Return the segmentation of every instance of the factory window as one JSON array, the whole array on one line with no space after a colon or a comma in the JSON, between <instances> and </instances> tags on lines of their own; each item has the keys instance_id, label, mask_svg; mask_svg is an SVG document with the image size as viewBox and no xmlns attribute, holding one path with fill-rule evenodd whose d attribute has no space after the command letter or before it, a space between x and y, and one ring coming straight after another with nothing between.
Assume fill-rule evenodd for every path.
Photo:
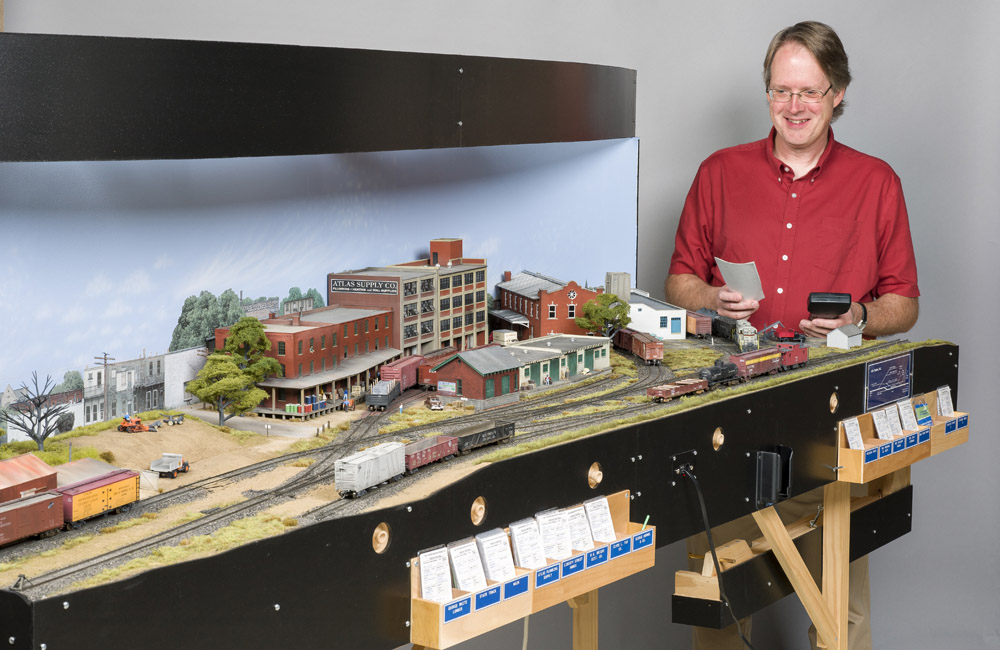
<instances>
[{"instance_id":1,"label":"factory window","mask_svg":"<svg viewBox=\"0 0 1000 650\"><path fill-rule=\"evenodd\" d=\"M458 294L460 295L455 295L452 299L452 307L457 308L461 307L463 302L462 295Z\"/></svg>"},{"instance_id":2,"label":"factory window","mask_svg":"<svg viewBox=\"0 0 1000 650\"><path fill-rule=\"evenodd\" d=\"M465 274L464 279L466 285L470 285L473 284L473 274L474 273L470 272Z\"/></svg>"},{"instance_id":3,"label":"factory window","mask_svg":"<svg viewBox=\"0 0 1000 650\"><path fill-rule=\"evenodd\" d=\"M388 348L389 346L389 338L387 335L385 338L385 348Z\"/></svg>"},{"instance_id":4,"label":"factory window","mask_svg":"<svg viewBox=\"0 0 1000 650\"><path fill-rule=\"evenodd\" d=\"M548 318L551 319L555 319L557 316L557 309L556 305L549 305L549 313Z\"/></svg>"},{"instance_id":5,"label":"factory window","mask_svg":"<svg viewBox=\"0 0 1000 650\"><path fill-rule=\"evenodd\" d=\"M661 316L659 320L659 327L662 328L667 328L669 325L669 317L667 316Z\"/></svg>"},{"instance_id":6,"label":"factory window","mask_svg":"<svg viewBox=\"0 0 1000 650\"><path fill-rule=\"evenodd\" d=\"M298 364L298 375L296 376L301 376L303 375L302 368L302 363Z\"/></svg>"},{"instance_id":7,"label":"factory window","mask_svg":"<svg viewBox=\"0 0 1000 650\"><path fill-rule=\"evenodd\" d=\"M358 325L358 321L354 321L353 326L353 330L354 336L357 336L359 330Z\"/></svg>"},{"instance_id":8,"label":"factory window","mask_svg":"<svg viewBox=\"0 0 1000 650\"><path fill-rule=\"evenodd\" d=\"M359 352L359 345L360 344L356 343L354 345L354 350L355 356L358 356Z\"/></svg>"},{"instance_id":9,"label":"factory window","mask_svg":"<svg viewBox=\"0 0 1000 650\"><path fill-rule=\"evenodd\" d=\"M465 314L465 325L468 326L473 324L474 319L474 315L470 312Z\"/></svg>"},{"instance_id":10,"label":"factory window","mask_svg":"<svg viewBox=\"0 0 1000 650\"><path fill-rule=\"evenodd\" d=\"M281 377L285 377L286 375L286 368L284 364L279 364L281 369Z\"/></svg>"},{"instance_id":11,"label":"factory window","mask_svg":"<svg viewBox=\"0 0 1000 650\"><path fill-rule=\"evenodd\" d=\"M369 352L369 342L367 339L365 342L365 353L368 354Z\"/></svg>"},{"instance_id":12,"label":"factory window","mask_svg":"<svg viewBox=\"0 0 1000 650\"><path fill-rule=\"evenodd\" d=\"M367 318L364 322L364 333L368 333L369 331L369 321Z\"/></svg>"},{"instance_id":13,"label":"factory window","mask_svg":"<svg viewBox=\"0 0 1000 650\"><path fill-rule=\"evenodd\" d=\"M116 400L111 402L111 416L114 417L116 416L117 406L117 402Z\"/></svg>"},{"instance_id":14,"label":"factory window","mask_svg":"<svg viewBox=\"0 0 1000 650\"><path fill-rule=\"evenodd\" d=\"M461 316L457 316L452 319L452 327L455 329L460 329L462 326L462 320Z\"/></svg>"},{"instance_id":15,"label":"factory window","mask_svg":"<svg viewBox=\"0 0 1000 650\"><path fill-rule=\"evenodd\" d=\"M321 349L325 350L326 348L326 335L322 335L321 338Z\"/></svg>"},{"instance_id":16,"label":"factory window","mask_svg":"<svg viewBox=\"0 0 1000 650\"><path fill-rule=\"evenodd\" d=\"M421 292L429 292L433 291L433 278L426 279L421 279Z\"/></svg>"},{"instance_id":17,"label":"factory window","mask_svg":"<svg viewBox=\"0 0 1000 650\"><path fill-rule=\"evenodd\" d=\"M337 344L337 337L335 332L331 334L331 347L335 347Z\"/></svg>"},{"instance_id":18,"label":"factory window","mask_svg":"<svg viewBox=\"0 0 1000 650\"><path fill-rule=\"evenodd\" d=\"M465 302L466 306L470 306L474 304L473 299L473 293L471 292L466 294L465 295Z\"/></svg>"},{"instance_id":19,"label":"factory window","mask_svg":"<svg viewBox=\"0 0 1000 650\"><path fill-rule=\"evenodd\" d=\"M389 325L389 316L387 315L386 314L384 324L387 329Z\"/></svg>"},{"instance_id":20,"label":"factory window","mask_svg":"<svg viewBox=\"0 0 1000 650\"><path fill-rule=\"evenodd\" d=\"M375 338L374 341L374 349L377 351L379 348L379 343L377 338Z\"/></svg>"},{"instance_id":21,"label":"factory window","mask_svg":"<svg viewBox=\"0 0 1000 650\"><path fill-rule=\"evenodd\" d=\"M575 314L576 306L572 304L571 304L567 306L568 311L568 315L567 317L571 319L575 318Z\"/></svg>"},{"instance_id":22,"label":"factory window","mask_svg":"<svg viewBox=\"0 0 1000 650\"><path fill-rule=\"evenodd\" d=\"M452 276L452 286L456 288L461 287L462 285L462 276L463 275L459 274L458 275Z\"/></svg>"},{"instance_id":23,"label":"factory window","mask_svg":"<svg viewBox=\"0 0 1000 650\"><path fill-rule=\"evenodd\" d=\"M404 330L403 335L404 339L408 339L417 336L417 326L414 324L404 326Z\"/></svg>"},{"instance_id":24,"label":"factory window","mask_svg":"<svg viewBox=\"0 0 1000 650\"><path fill-rule=\"evenodd\" d=\"M344 325L343 336L346 340L346 336L347 337L349 332L348 329L349 325L345 323Z\"/></svg>"},{"instance_id":25,"label":"factory window","mask_svg":"<svg viewBox=\"0 0 1000 650\"><path fill-rule=\"evenodd\" d=\"M410 303L404 305L404 318L414 317L418 315L417 307L416 303Z\"/></svg>"},{"instance_id":26,"label":"factory window","mask_svg":"<svg viewBox=\"0 0 1000 650\"><path fill-rule=\"evenodd\" d=\"M416 281L413 281L404 283L404 296L411 296L417 294L417 285Z\"/></svg>"},{"instance_id":27,"label":"factory window","mask_svg":"<svg viewBox=\"0 0 1000 650\"><path fill-rule=\"evenodd\" d=\"M321 372L325 371L326 369L326 358L324 357L322 358L321 359Z\"/></svg>"},{"instance_id":28,"label":"factory window","mask_svg":"<svg viewBox=\"0 0 1000 650\"><path fill-rule=\"evenodd\" d=\"M157 375L161 374L161 360L157 360L156 365L156 371Z\"/></svg>"},{"instance_id":29,"label":"factory window","mask_svg":"<svg viewBox=\"0 0 1000 650\"><path fill-rule=\"evenodd\" d=\"M377 331L379 330L379 321L378 317L375 317L374 320L374 330Z\"/></svg>"},{"instance_id":30,"label":"factory window","mask_svg":"<svg viewBox=\"0 0 1000 650\"><path fill-rule=\"evenodd\" d=\"M315 349L314 346L314 338L311 337L309 340L309 353L313 353Z\"/></svg>"},{"instance_id":31,"label":"factory window","mask_svg":"<svg viewBox=\"0 0 1000 650\"><path fill-rule=\"evenodd\" d=\"M277 350L277 354L280 356L284 356L286 353L286 343L283 341L279 341L278 344Z\"/></svg>"},{"instance_id":32,"label":"factory window","mask_svg":"<svg viewBox=\"0 0 1000 650\"><path fill-rule=\"evenodd\" d=\"M440 280L440 289L442 290L449 289L450 287L450 278L448 277L442 277Z\"/></svg>"},{"instance_id":33,"label":"factory window","mask_svg":"<svg viewBox=\"0 0 1000 650\"><path fill-rule=\"evenodd\" d=\"M148 373L151 377L153 374L153 363L151 360L149 363L149 369Z\"/></svg>"},{"instance_id":34,"label":"factory window","mask_svg":"<svg viewBox=\"0 0 1000 650\"><path fill-rule=\"evenodd\" d=\"M443 318L440 323L440 328L443 333L450 330L450 318Z\"/></svg>"},{"instance_id":35,"label":"factory window","mask_svg":"<svg viewBox=\"0 0 1000 650\"><path fill-rule=\"evenodd\" d=\"M476 281L479 282L484 282L485 280L485 272L484 270L480 270L476 272Z\"/></svg>"},{"instance_id":36,"label":"factory window","mask_svg":"<svg viewBox=\"0 0 1000 650\"><path fill-rule=\"evenodd\" d=\"M310 363L309 370L310 374L314 374L314 361L310 361Z\"/></svg>"},{"instance_id":37,"label":"factory window","mask_svg":"<svg viewBox=\"0 0 1000 650\"><path fill-rule=\"evenodd\" d=\"M484 302L486 298L485 297L485 292L484 290L480 290L476 292L476 301L477 303Z\"/></svg>"},{"instance_id":38,"label":"factory window","mask_svg":"<svg viewBox=\"0 0 1000 650\"><path fill-rule=\"evenodd\" d=\"M434 320L427 320L429 321L424 321L420 323L421 334L426 334L434 332Z\"/></svg>"},{"instance_id":39,"label":"factory window","mask_svg":"<svg viewBox=\"0 0 1000 650\"><path fill-rule=\"evenodd\" d=\"M477 323L481 323L485 321L485 311L479 311L477 312L476 313L476 321Z\"/></svg>"},{"instance_id":40,"label":"factory window","mask_svg":"<svg viewBox=\"0 0 1000 650\"><path fill-rule=\"evenodd\" d=\"M449 310L451 307L451 303L450 298L445 298L440 301L440 310L443 311Z\"/></svg>"},{"instance_id":41,"label":"factory window","mask_svg":"<svg viewBox=\"0 0 1000 650\"><path fill-rule=\"evenodd\" d=\"M434 309L434 300L432 299L430 300L425 300L421 301L421 314L433 313Z\"/></svg>"},{"instance_id":42,"label":"factory window","mask_svg":"<svg viewBox=\"0 0 1000 650\"><path fill-rule=\"evenodd\" d=\"M300 356L303 352L303 341L300 339L298 342L297 351Z\"/></svg>"}]
</instances>

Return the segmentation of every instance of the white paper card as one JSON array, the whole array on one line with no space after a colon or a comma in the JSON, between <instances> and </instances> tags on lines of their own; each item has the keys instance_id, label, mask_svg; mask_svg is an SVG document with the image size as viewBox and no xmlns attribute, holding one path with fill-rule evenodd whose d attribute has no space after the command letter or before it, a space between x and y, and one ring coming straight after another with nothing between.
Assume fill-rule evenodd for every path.
<instances>
[{"instance_id":1,"label":"white paper card","mask_svg":"<svg viewBox=\"0 0 1000 650\"><path fill-rule=\"evenodd\" d=\"M908 399L897 402L898 409L900 414L903 428L908 431L916 431L920 428L916 418L912 403L909 399Z\"/></svg>"},{"instance_id":2,"label":"white paper card","mask_svg":"<svg viewBox=\"0 0 1000 650\"><path fill-rule=\"evenodd\" d=\"M900 422L898 410L894 404L884 409L891 433L894 437L902 435L902 427Z\"/></svg>"},{"instance_id":3,"label":"white paper card","mask_svg":"<svg viewBox=\"0 0 1000 650\"><path fill-rule=\"evenodd\" d=\"M892 440L893 436L889 427L890 427L886 414L884 410L877 410L872 413L873 420L878 438L882 440Z\"/></svg>"},{"instance_id":4,"label":"white paper card","mask_svg":"<svg viewBox=\"0 0 1000 650\"><path fill-rule=\"evenodd\" d=\"M418 554L420 574L421 594L421 599L442 603L450 601L452 597L451 578L447 548L441 548Z\"/></svg>"},{"instance_id":5,"label":"white paper card","mask_svg":"<svg viewBox=\"0 0 1000 650\"><path fill-rule=\"evenodd\" d=\"M538 523L542 542L543 551L546 557L553 560L563 560L572 556L572 550L568 518L565 512L560 510L552 510L536 514L536 519Z\"/></svg>"},{"instance_id":6,"label":"white paper card","mask_svg":"<svg viewBox=\"0 0 1000 650\"><path fill-rule=\"evenodd\" d=\"M859 423L857 418L849 418L851 419L844 420L843 423L849 446L849 448L859 450L864 450L864 445Z\"/></svg>"},{"instance_id":7,"label":"white paper card","mask_svg":"<svg viewBox=\"0 0 1000 650\"><path fill-rule=\"evenodd\" d=\"M570 541L572 549L578 551L587 551L594 548L593 540L587 516L582 505L565 509L568 520L570 535Z\"/></svg>"},{"instance_id":8,"label":"white paper card","mask_svg":"<svg viewBox=\"0 0 1000 650\"><path fill-rule=\"evenodd\" d=\"M546 562L537 523L533 518L530 518L509 524L511 542L516 565L522 567L530 569L537 569L545 566Z\"/></svg>"},{"instance_id":9,"label":"white paper card","mask_svg":"<svg viewBox=\"0 0 1000 650\"><path fill-rule=\"evenodd\" d=\"M937 389L937 395L938 415L949 417L953 417L955 413L954 410L952 397L950 387L949 385L945 385Z\"/></svg>"},{"instance_id":10,"label":"white paper card","mask_svg":"<svg viewBox=\"0 0 1000 650\"><path fill-rule=\"evenodd\" d=\"M609 543L616 541L616 537L610 511L609 505L606 497L602 496L589 500L583 504L590 526L593 539L598 542Z\"/></svg>"},{"instance_id":11,"label":"white paper card","mask_svg":"<svg viewBox=\"0 0 1000 650\"><path fill-rule=\"evenodd\" d=\"M716 263L727 286L732 290L740 293L744 300L762 300L765 296L755 262L737 263L729 262L715 257Z\"/></svg>"},{"instance_id":12,"label":"white paper card","mask_svg":"<svg viewBox=\"0 0 1000 650\"><path fill-rule=\"evenodd\" d=\"M456 587L462 591L473 592L485 589L487 585L482 563L475 540L469 539L448 545L448 551L450 556L452 569Z\"/></svg>"},{"instance_id":13,"label":"white paper card","mask_svg":"<svg viewBox=\"0 0 1000 650\"><path fill-rule=\"evenodd\" d=\"M503 530L499 528L476 535L476 539L487 579L496 582L501 582L513 579L516 575L510 546L507 535Z\"/></svg>"}]
</instances>

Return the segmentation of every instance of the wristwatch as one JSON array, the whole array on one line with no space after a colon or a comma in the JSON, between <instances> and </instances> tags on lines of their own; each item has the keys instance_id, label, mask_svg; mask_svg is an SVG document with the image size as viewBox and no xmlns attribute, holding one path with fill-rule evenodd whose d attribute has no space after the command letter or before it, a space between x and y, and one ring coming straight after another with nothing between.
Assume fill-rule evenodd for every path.
<instances>
[{"instance_id":1,"label":"wristwatch","mask_svg":"<svg viewBox=\"0 0 1000 650\"><path fill-rule=\"evenodd\" d=\"M868 315L866 307L864 303L858 303L862 310L861 320L857 324L858 330L864 331L867 324Z\"/></svg>"}]
</instances>

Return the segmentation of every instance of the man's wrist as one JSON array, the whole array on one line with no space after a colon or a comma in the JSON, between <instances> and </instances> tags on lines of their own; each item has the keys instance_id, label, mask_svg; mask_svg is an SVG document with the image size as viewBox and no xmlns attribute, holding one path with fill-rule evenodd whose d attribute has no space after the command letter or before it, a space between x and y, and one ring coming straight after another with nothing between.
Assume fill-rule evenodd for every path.
<instances>
[{"instance_id":1,"label":"man's wrist","mask_svg":"<svg viewBox=\"0 0 1000 650\"><path fill-rule=\"evenodd\" d=\"M862 302L855 303L859 306L859 315L855 322L856 326L863 332L868 322L868 314L867 307Z\"/></svg>"}]
</instances>

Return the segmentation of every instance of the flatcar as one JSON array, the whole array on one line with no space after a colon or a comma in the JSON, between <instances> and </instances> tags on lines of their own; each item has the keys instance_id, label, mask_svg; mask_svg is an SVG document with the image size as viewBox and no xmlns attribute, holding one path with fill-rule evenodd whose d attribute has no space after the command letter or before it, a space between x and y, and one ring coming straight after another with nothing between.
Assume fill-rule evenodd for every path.
<instances>
[{"instance_id":1,"label":"flatcar","mask_svg":"<svg viewBox=\"0 0 1000 650\"><path fill-rule=\"evenodd\" d=\"M495 421L495 422L471 426L453 434L458 440L458 453L463 454L473 449L490 444L500 443L513 438L515 431L515 426L513 422Z\"/></svg>"},{"instance_id":2,"label":"flatcar","mask_svg":"<svg viewBox=\"0 0 1000 650\"><path fill-rule=\"evenodd\" d=\"M54 535L64 525L63 508L61 502L61 495L55 492L45 492L19 498L0 504L0 547L30 537L46 537Z\"/></svg>"},{"instance_id":3,"label":"flatcar","mask_svg":"<svg viewBox=\"0 0 1000 650\"><path fill-rule=\"evenodd\" d=\"M621 328L614 335L614 346L629 352L641 359L648 365L660 365L663 359L663 341L647 333L637 331L630 328Z\"/></svg>"},{"instance_id":4,"label":"flatcar","mask_svg":"<svg viewBox=\"0 0 1000 650\"><path fill-rule=\"evenodd\" d=\"M647 396L658 402L664 402L683 395L693 393L697 394L703 392L709 388L709 384L707 380L703 378L696 379L690 378L685 379L680 379L670 383L654 387L647 389Z\"/></svg>"},{"instance_id":5,"label":"flatcar","mask_svg":"<svg viewBox=\"0 0 1000 650\"><path fill-rule=\"evenodd\" d=\"M406 445L404 454L406 473L411 474L426 465L443 460L449 459L458 453L458 438L451 436L435 436L412 442Z\"/></svg>"},{"instance_id":6,"label":"flatcar","mask_svg":"<svg viewBox=\"0 0 1000 650\"><path fill-rule=\"evenodd\" d=\"M708 315L700 312L690 311L686 311L686 330L688 335L704 338L711 336L712 332L712 318Z\"/></svg>"},{"instance_id":7,"label":"flatcar","mask_svg":"<svg viewBox=\"0 0 1000 650\"><path fill-rule=\"evenodd\" d=\"M384 411L401 393L399 381L393 380L379 380L372 388L366 396L366 401L369 411L375 410Z\"/></svg>"},{"instance_id":8,"label":"flatcar","mask_svg":"<svg viewBox=\"0 0 1000 650\"><path fill-rule=\"evenodd\" d=\"M364 495L371 488L385 482L398 480L405 472L405 444L397 442L390 442L377 445L335 461L335 472L334 481L339 494L345 498L353 498Z\"/></svg>"},{"instance_id":9,"label":"flatcar","mask_svg":"<svg viewBox=\"0 0 1000 650\"><path fill-rule=\"evenodd\" d=\"M380 372L380 378L383 380L395 380L399 382L401 392L405 391L417 384L418 372L418 368L424 361L424 357L420 355L413 355L401 358L383 366Z\"/></svg>"}]
</instances>

